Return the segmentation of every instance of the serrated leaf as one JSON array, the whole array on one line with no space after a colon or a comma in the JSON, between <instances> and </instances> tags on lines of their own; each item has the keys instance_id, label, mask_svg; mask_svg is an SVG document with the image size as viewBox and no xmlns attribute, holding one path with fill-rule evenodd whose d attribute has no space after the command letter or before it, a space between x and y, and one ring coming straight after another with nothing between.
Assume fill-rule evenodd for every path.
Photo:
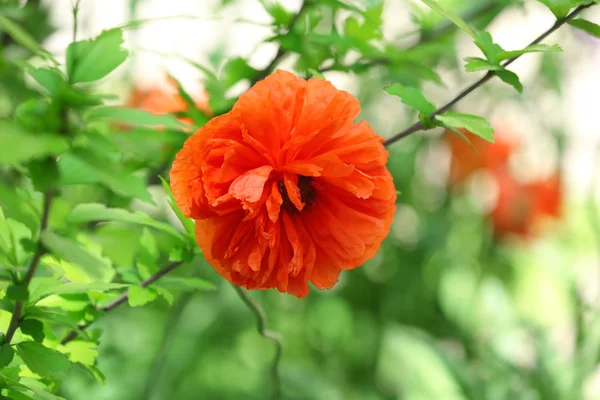
<instances>
[{"instance_id":1,"label":"serrated leaf","mask_svg":"<svg viewBox=\"0 0 600 400\"><path fill-rule=\"evenodd\" d=\"M168 224L161 222L155 221L147 215L139 212L131 213L124 209L108 208L103 204L95 203L77 205L67 216L67 223L84 223L102 221L113 221L126 222L150 227L166 233L170 235L184 243L189 243L190 239L184 234Z\"/></svg>"},{"instance_id":2,"label":"serrated leaf","mask_svg":"<svg viewBox=\"0 0 600 400\"><path fill-rule=\"evenodd\" d=\"M495 43L490 33L483 31L477 33L476 44L485 55L491 64L497 64L499 61L498 55L504 51L502 47Z\"/></svg>"},{"instance_id":3,"label":"serrated leaf","mask_svg":"<svg viewBox=\"0 0 600 400\"><path fill-rule=\"evenodd\" d=\"M92 342L79 340L74 340L60 347L63 352L68 354L70 362L77 362L82 364L85 366L94 366L96 359L98 356L97 344Z\"/></svg>"},{"instance_id":4,"label":"serrated leaf","mask_svg":"<svg viewBox=\"0 0 600 400\"><path fill-rule=\"evenodd\" d=\"M495 71L495 74L503 81L508 84L512 86L521 94L523 90L523 86L520 81L518 75L517 75L513 72L506 69L503 69L499 71Z\"/></svg>"},{"instance_id":5,"label":"serrated leaf","mask_svg":"<svg viewBox=\"0 0 600 400\"><path fill-rule=\"evenodd\" d=\"M20 357L31 371L43 377L52 379L65 376L69 371L71 367L71 363L64 355L57 351L46 347L39 343L32 341L25 341L16 345L17 351Z\"/></svg>"},{"instance_id":6,"label":"serrated leaf","mask_svg":"<svg viewBox=\"0 0 600 400\"><path fill-rule=\"evenodd\" d=\"M4 343L0 348L0 368L4 368L9 365L12 360L14 357L14 351L11 345Z\"/></svg>"},{"instance_id":7,"label":"serrated leaf","mask_svg":"<svg viewBox=\"0 0 600 400\"><path fill-rule=\"evenodd\" d=\"M569 21L570 25L583 31L588 33L593 36L600 38L600 25L590 21L583 19L576 19Z\"/></svg>"},{"instance_id":8,"label":"serrated leaf","mask_svg":"<svg viewBox=\"0 0 600 400\"><path fill-rule=\"evenodd\" d=\"M193 239L195 236L195 226L194 222L190 219L185 217L182 212L178 207L169 184L162 176L159 176L162 184L169 197L168 201L171 208L176 215L179 220L182 224L189 237Z\"/></svg>"},{"instance_id":9,"label":"serrated leaf","mask_svg":"<svg viewBox=\"0 0 600 400\"><path fill-rule=\"evenodd\" d=\"M111 72L126 60L128 52L120 46L123 44L123 35L121 30L117 28L104 31L98 36L91 40L86 40L72 43L68 46L66 55L67 73L71 83L86 82L91 82L102 78Z\"/></svg>"},{"instance_id":10,"label":"serrated leaf","mask_svg":"<svg viewBox=\"0 0 600 400\"><path fill-rule=\"evenodd\" d=\"M400 98L403 103L412 108L425 114L429 115L435 112L436 108L422 93L418 88L404 86L398 83L394 83L384 89L389 94Z\"/></svg>"},{"instance_id":11,"label":"serrated leaf","mask_svg":"<svg viewBox=\"0 0 600 400\"><path fill-rule=\"evenodd\" d=\"M164 114L158 115L141 109L116 106L104 106L91 109L85 116L87 121L102 120L108 120L121 122L133 125L153 127L178 130L188 129L188 126L178 121L174 115L168 114Z\"/></svg>"},{"instance_id":12,"label":"serrated leaf","mask_svg":"<svg viewBox=\"0 0 600 400\"><path fill-rule=\"evenodd\" d=\"M63 138L55 134L41 133L32 134L27 132L8 122L0 121L0 165L15 165L33 159L39 159L48 156L52 156L60 154L67 149L67 141Z\"/></svg>"},{"instance_id":13,"label":"serrated leaf","mask_svg":"<svg viewBox=\"0 0 600 400\"><path fill-rule=\"evenodd\" d=\"M523 54L537 52L563 52L559 45L555 45L535 44L537 45L528 46L527 48L520 50L506 51L502 51L497 54L498 60L500 61L517 57Z\"/></svg>"},{"instance_id":14,"label":"serrated leaf","mask_svg":"<svg viewBox=\"0 0 600 400\"><path fill-rule=\"evenodd\" d=\"M132 286L128 292L128 302L131 307L137 307L145 305L150 302L156 299L157 295L155 291L149 288L138 286Z\"/></svg>"},{"instance_id":15,"label":"serrated leaf","mask_svg":"<svg viewBox=\"0 0 600 400\"><path fill-rule=\"evenodd\" d=\"M475 115L456 113L447 113L442 115L436 116L436 121L440 122L445 126L456 129L464 128L476 135L494 144L494 138L493 136L494 130L486 119Z\"/></svg>"},{"instance_id":16,"label":"serrated leaf","mask_svg":"<svg viewBox=\"0 0 600 400\"><path fill-rule=\"evenodd\" d=\"M465 70L468 72L473 72L485 70L499 70L503 68L499 65L492 64L487 60L483 59L474 57L468 57L464 59L467 63L465 65Z\"/></svg>"},{"instance_id":17,"label":"serrated leaf","mask_svg":"<svg viewBox=\"0 0 600 400\"><path fill-rule=\"evenodd\" d=\"M76 242L49 231L44 231L40 237L44 246L55 255L68 262L76 265L83 269L90 278L97 281L102 281L105 275L106 270L111 268L111 264L109 260L105 258L100 258L94 255Z\"/></svg>"},{"instance_id":18,"label":"serrated leaf","mask_svg":"<svg viewBox=\"0 0 600 400\"><path fill-rule=\"evenodd\" d=\"M446 18L450 20L461 30L466 33L474 39L477 40L477 34L475 30L468 25L468 23L455 13L447 9L440 4L435 0L420 0L439 14Z\"/></svg>"}]
</instances>

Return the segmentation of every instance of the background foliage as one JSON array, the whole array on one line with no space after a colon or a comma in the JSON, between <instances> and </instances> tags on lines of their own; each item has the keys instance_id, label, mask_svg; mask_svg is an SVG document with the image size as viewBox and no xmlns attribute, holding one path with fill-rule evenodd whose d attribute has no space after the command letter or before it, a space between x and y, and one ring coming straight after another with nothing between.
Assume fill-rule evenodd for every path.
<instances>
[{"instance_id":1,"label":"background foliage","mask_svg":"<svg viewBox=\"0 0 600 400\"><path fill-rule=\"evenodd\" d=\"M520 150L506 150L513 173L494 180L505 168L478 162L499 156L502 137L526 137L528 132L493 113L494 105L506 102L528 109L564 91L565 70L577 53L557 54L562 49L551 40L503 50L492 38L489 27L508 12L527 12L532 5L557 21L554 28L540 24L538 34L560 27L565 44L576 48L600 36L600 27L586 17L595 2L570 0L425 1L408 4L413 19L405 35L392 38L382 35L382 22L395 18L388 1L308 0L295 8L274 0L257 0L269 17L269 42L277 48L266 67L257 67L245 57L226 54L217 43L206 64L186 58L182 61L201 72L205 98L189 93L174 74L162 88L139 88L129 73L118 75L141 50L122 37L156 21L135 18L144 0L130 1L130 21L84 39L78 37L80 2L55 1L51 6L68 8L75 22L70 45L55 55L44 48L54 29L48 16L51 2L4 0L0 4L0 329L4 334L0 351L0 399L266 399L281 387L284 399L593 399L600 345L597 301L587 290L596 270L600 227L594 192L582 201L565 190L565 156L571 137L564 123L538 109L526 115L543 129L522 147L540 150L549 167L541 175L528 177L531 188L551 175L561 183L553 192L528 190L511 175L531 169ZM378 255L363 267L343 274L333 291L312 293L303 301L273 291L250 294L264 307L268 327L283 338L283 357L277 365L276 346L256 331L256 317L234 290L207 265L195 244L192 226L173 205L166 179L172 159L192 130L230 108L239 93L281 64L302 76L351 79L364 110L361 116L389 138L396 132L411 136L390 146L389 167L400 195L394 227ZM533 80L525 85L509 67L515 57L534 57L526 53L543 53ZM449 181L451 160L478 166L472 175L453 183ZM464 130L478 152L456 150L445 128L464 136ZM476 101L443 106L473 81ZM236 0L224 0L215 5L216 15L239 5ZM494 147L479 139L494 140L490 122L475 114L490 118L498 131ZM125 97L106 94L106 88L128 87ZM464 60L459 55L466 40L475 45ZM537 221L538 213L556 221ZM559 203L560 212L545 205ZM411 133L442 127L429 133Z\"/></svg>"}]
</instances>

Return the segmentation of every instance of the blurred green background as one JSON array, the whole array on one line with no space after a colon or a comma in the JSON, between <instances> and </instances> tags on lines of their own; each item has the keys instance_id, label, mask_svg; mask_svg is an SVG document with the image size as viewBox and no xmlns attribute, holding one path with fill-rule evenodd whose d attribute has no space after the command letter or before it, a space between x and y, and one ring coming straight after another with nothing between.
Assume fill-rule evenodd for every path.
<instances>
[{"instance_id":1,"label":"blurred green background","mask_svg":"<svg viewBox=\"0 0 600 400\"><path fill-rule=\"evenodd\" d=\"M442 131L415 135L390 147L389 167L399 192L398 210L392 230L377 256L360 268L342 273L339 283L330 291L312 291L305 300L271 291L250 293L264 306L269 328L283 335L282 385L285 399L344 400L404 399L409 400L543 400L600 399L600 377L597 368L600 351L600 226L598 214L596 149L600 135L594 113L598 106L600 41L568 27L549 40L562 45L565 53L527 56L515 66L527 89L522 97L501 82L492 82L459 105L459 110L488 117L501 134L518 139L519 147L509 151L501 170L510 176L508 187L495 180L497 169L477 167L458 183L449 184L452 160L468 164L495 155L494 150L456 151ZM83 370L74 369L59 390L63 397L75 400L268 399L273 389L271 369L275 346L257 333L255 317L226 282L204 262L196 259L185 271L215 283L217 290L178 294L171 306L163 298L143 307L122 307L101 318L93 327L101 329L98 365L107 378L101 385ZM222 93L183 57L216 66L231 57L242 56L259 70L272 56L270 49L253 51L264 41L264 27L237 20L271 21L260 1L82 0L79 31L82 38L133 19L205 13L206 19L176 18L128 32L126 46L135 51L129 63L98 89L119 93L118 103L128 103L132 92L164 87L165 70L193 92L205 91L214 109ZM393 81L418 83L440 105L476 78L464 72L460 58L474 54L474 46L437 16L408 1L389 1L383 7L384 37L406 60L393 65L375 65L363 71L332 67L325 77L360 98L365 118L384 138L410 125L417 117L381 89ZM521 47L552 24L552 14L539 2L453 0L443 2L481 27L487 26L508 49ZM68 0L30 1L15 19L60 58L72 30L71 5ZM9 58L20 58L22 50L3 35L0 65L0 115L11 117L17 104L36 95ZM97 226L89 236L115 264L130 265L138 252L141 229L114 223ZM173 147L166 151L155 133L141 144L135 139L120 138L128 161L160 165L171 157L185 137L161 139ZM73 186L56 205L66 210L80 201L96 201L118 206L123 200L102 190ZM177 224L166 204L160 183L150 187L159 204L158 208L135 202L131 207ZM284 61L283 67L303 73L319 55L301 53ZM552 177L560 177L560 186L550 193L523 189ZM509 217L536 234L503 227ZM558 211L536 214L545 202L559 202ZM344 20L344 11L330 15L323 5L324 18ZM283 9L297 10L299 2L281 2ZM9 176L0 185L1 194L11 190ZM157 246L168 253L169 241L160 239ZM237 29L215 28L225 20ZM229 95L245 88L230 86ZM378 2L353 2L369 7Z\"/></svg>"}]
</instances>

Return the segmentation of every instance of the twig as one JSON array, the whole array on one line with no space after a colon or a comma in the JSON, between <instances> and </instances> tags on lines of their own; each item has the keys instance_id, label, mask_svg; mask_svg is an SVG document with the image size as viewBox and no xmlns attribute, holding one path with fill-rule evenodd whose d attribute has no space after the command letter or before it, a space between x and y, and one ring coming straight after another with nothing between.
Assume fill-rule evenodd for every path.
<instances>
[{"instance_id":1,"label":"twig","mask_svg":"<svg viewBox=\"0 0 600 400\"><path fill-rule=\"evenodd\" d=\"M488 71L482 78L465 89L447 104L439 108L429 116L430 120L441 114L447 111L456 104L467 96L476 89L488 81L496 75L495 71ZM540 43L551 34L580 13L585 9L590 7L594 4L587 4L579 7L565 17L556 21L554 25L530 43L530 46L535 45ZM403 138L421 130L432 129L427 127L420 121L418 121L403 131L389 138L383 142L383 146L388 146ZM523 54L513 57L502 64L503 67L507 67L519 58Z\"/></svg>"},{"instance_id":2,"label":"twig","mask_svg":"<svg viewBox=\"0 0 600 400\"><path fill-rule=\"evenodd\" d=\"M286 54L286 51L280 45L277 52L275 56L269 64L262 70L257 73L255 77L252 78L250 86L263 79L270 73L279 62ZM300 18L306 9L309 2L306 0L304 0L298 12L293 16L288 25L286 29L288 33L292 31Z\"/></svg>"},{"instance_id":3,"label":"twig","mask_svg":"<svg viewBox=\"0 0 600 400\"><path fill-rule=\"evenodd\" d=\"M5 343L10 344L19 325L24 303L20 301L17 301L10 320L5 339ZM44 201L40 229L40 236L47 228L48 222L54 191L53 187L50 187L44 195ZM30 283L39 265L40 260L45 251L45 250L40 243L36 252L33 257L25 277L22 282L26 286Z\"/></svg>"},{"instance_id":4,"label":"twig","mask_svg":"<svg viewBox=\"0 0 600 400\"><path fill-rule=\"evenodd\" d=\"M272 372L274 383L274 388L273 399L277 400L282 398L281 380L280 371L280 364L283 352L283 342L280 335L267 329L266 324L266 315L263 309L259 303L251 297L249 293L243 288L233 285L234 288L243 301L256 316L258 332L264 337L274 342L276 346L276 353L273 361Z\"/></svg>"},{"instance_id":5,"label":"twig","mask_svg":"<svg viewBox=\"0 0 600 400\"><path fill-rule=\"evenodd\" d=\"M76 0L76 1L73 6L72 10L74 25L73 23L72 40L74 42L76 42L78 27L78 15L80 7L80 4L81 0Z\"/></svg>"},{"instance_id":6,"label":"twig","mask_svg":"<svg viewBox=\"0 0 600 400\"><path fill-rule=\"evenodd\" d=\"M183 261L176 261L178 262L173 262L149 277L139 284L140 287L146 287L160 279L170 272L182 265ZM125 291L117 298L101 308L100 310L107 313L128 300L129 291ZM61 342L63 345L75 339L79 334L90 326L95 321L91 321L84 324L79 325L78 329L70 332Z\"/></svg>"}]
</instances>

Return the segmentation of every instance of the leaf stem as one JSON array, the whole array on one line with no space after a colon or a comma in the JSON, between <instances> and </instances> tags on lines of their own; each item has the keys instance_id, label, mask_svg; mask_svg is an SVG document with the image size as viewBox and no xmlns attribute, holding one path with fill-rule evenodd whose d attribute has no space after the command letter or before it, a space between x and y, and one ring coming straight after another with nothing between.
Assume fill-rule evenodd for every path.
<instances>
[{"instance_id":1,"label":"leaf stem","mask_svg":"<svg viewBox=\"0 0 600 400\"><path fill-rule=\"evenodd\" d=\"M247 290L241 287L233 285L234 288L242 300L255 315L257 322L257 330L262 336L274 342L276 346L276 353L273 361L272 370L274 385L273 399L277 400L282 398L280 367L283 351L283 340L279 334L268 330L266 326L266 315L263 309L259 303L251 297Z\"/></svg>"},{"instance_id":2,"label":"leaf stem","mask_svg":"<svg viewBox=\"0 0 600 400\"><path fill-rule=\"evenodd\" d=\"M429 116L429 120L447 111L452 107L471 93L496 75L495 71L488 71L481 79L475 82L461 92L453 99L445 105L439 108ZM530 43L530 46L535 45L540 43L551 34L578 15L585 9L591 7L593 3L580 6L568 15L556 21L553 26L543 33ZM387 147L401 139L419 131L431 129L426 127L420 120L403 131L396 134L384 141L383 145ZM508 60L501 65L507 67L519 58L523 54L520 54Z\"/></svg>"},{"instance_id":3,"label":"leaf stem","mask_svg":"<svg viewBox=\"0 0 600 400\"><path fill-rule=\"evenodd\" d=\"M147 287L183 264L183 261L177 261L169 264L165 267L141 282L138 286ZM127 301L129 292L125 291L118 297L100 309L102 312L109 312ZM79 325L77 330L70 331L61 342L63 345L77 338L81 332L88 328L95 321L90 321L83 324Z\"/></svg>"},{"instance_id":4,"label":"leaf stem","mask_svg":"<svg viewBox=\"0 0 600 400\"><path fill-rule=\"evenodd\" d=\"M22 301L17 301L10 320L5 339L5 343L10 344L19 325L24 304ZM49 216L54 193L54 188L50 187L44 195L44 201L40 229L40 235L47 229ZM40 260L45 251L40 242L38 243L38 247L33 257L25 277L22 282L27 286L32 279L39 265Z\"/></svg>"}]
</instances>

